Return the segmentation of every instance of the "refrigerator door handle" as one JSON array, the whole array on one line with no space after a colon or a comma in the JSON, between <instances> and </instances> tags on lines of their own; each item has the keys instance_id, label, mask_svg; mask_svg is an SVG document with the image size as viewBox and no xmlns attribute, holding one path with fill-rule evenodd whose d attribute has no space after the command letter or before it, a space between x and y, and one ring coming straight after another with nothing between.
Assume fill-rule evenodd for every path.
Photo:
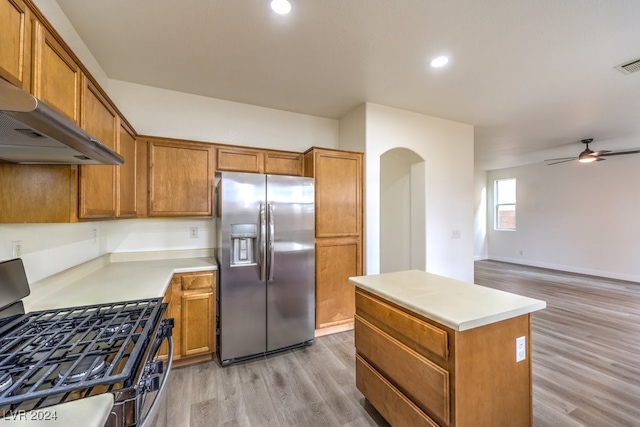
<instances>
[{"instance_id":1,"label":"refrigerator door handle","mask_svg":"<svg viewBox=\"0 0 640 427\"><path fill-rule=\"evenodd\" d=\"M273 205L269 203L268 206L268 217L269 229L268 244L269 256L267 264L268 272L268 281L273 281L274 277L274 267L273 269L274 261L274 249L275 233L274 226L273 209Z\"/></svg>"},{"instance_id":2,"label":"refrigerator door handle","mask_svg":"<svg viewBox=\"0 0 640 427\"><path fill-rule=\"evenodd\" d=\"M266 232L266 208L264 203L260 203L260 231L259 254L259 260L258 260L260 275L260 280L263 281L265 280L266 272L265 248L267 240Z\"/></svg>"}]
</instances>

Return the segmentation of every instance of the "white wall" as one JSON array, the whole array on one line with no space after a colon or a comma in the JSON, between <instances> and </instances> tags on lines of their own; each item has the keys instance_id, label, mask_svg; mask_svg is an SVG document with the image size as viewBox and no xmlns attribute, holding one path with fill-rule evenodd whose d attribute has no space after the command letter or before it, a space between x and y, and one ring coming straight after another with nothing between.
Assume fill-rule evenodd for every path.
<instances>
[{"instance_id":1,"label":"white wall","mask_svg":"<svg viewBox=\"0 0 640 427\"><path fill-rule=\"evenodd\" d=\"M483 170L474 170L474 229L475 233L474 242L474 260L488 259L487 228L487 172Z\"/></svg>"},{"instance_id":2,"label":"white wall","mask_svg":"<svg viewBox=\"0 0 640 427\"><path fill-rule=\"evenodd\" d=\"M586 165L572 162L551 166L537 164L487 172L487 188L491 189L495 179L515 177L517 185L516 231L497 231L493 229L493 209L488 209L488 256L492 259L640 282L640 186L640 156L609 157L606 161ZM493 190L488 192L488 206L493 206Z\"/></svg>"},{"instance_id":3,"label":"white wall","mask_svg":"<svg viewBox=\"0 0 640 427\"><path fill-rule=\"evenodd\" d=\"M302 152L313 146L337 148L339 140L339 124L337 120L328 119L256 106L200 96L135 84L116 80L109 80L109 94L122 112L140 134L238 145L242 145Z\"/></svg>"},{"instance_id":4,"label":"white wall","mask_svg":"<svg viewBox=\"0 0 640 427\"><path fill-rule=\"evenodd\" d=\"M380 159L380 272L382 273L415 269L425 270L426 255L425 250L425 217L424 206L425 188L424 161L413 152L403 148L397 148L385 152Z\"/></svg>"},{"instance_id":5,"label":"white wall","mask_svg":"<svg viewBox=\"0 0 640 427\"><path fill-rule=\"evenodd\" d=\"M380 158L383 153L394 148L402 147L413 151L425 160L426 271L467 281L473 281L474 222L473 126L370 103L366 103L366 161L365 180L366 196L365 201L367 214L366 223L366 274L377 274L380 270L380 217L379 213L380 177ZM452 229L460 229L461 239L452 239Z\"/></svg>"}]
</instances>

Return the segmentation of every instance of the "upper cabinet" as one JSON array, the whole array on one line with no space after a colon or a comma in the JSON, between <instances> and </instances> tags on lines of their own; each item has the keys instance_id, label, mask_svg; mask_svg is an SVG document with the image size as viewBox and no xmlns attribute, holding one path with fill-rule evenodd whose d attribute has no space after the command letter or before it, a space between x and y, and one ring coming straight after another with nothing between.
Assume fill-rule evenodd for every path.
<instances>
[{"instance_id":1,"label":"upper cabinet","mask_svg":"<svg viewBox=\"0 0 640 427\"><path fill-rule=\"evenodd\" d=\"M148 174L146 188L148 195L148 216L212 216L212 200L215 150L212 144L200 143L159 138L151 138L146 141L147 158L145 162L142 158L138 165L147 163Z\"/></svg>"},{"instance_id":2,"label":"upper cabinet","mask_svg":"<svg viewBox=\"0 0 640 427\"><path fill-rule=\"evenodd\" d=\"M80 169L79 187L80 191L79 202L79 218L86 219L113 218L116 212L116 167L108 165L93 165L89 166L83 165ZM114 109L93 83L85 78L82 109L82 127L88 132L111 149L116 150L116 143L119 132L119 119Z\"/></svg>"},{"instance_id":3,"label":"upper cabinet","mask_svg":"<svg viewBox=\"0 0 640 427\"><path fill-rule=\"evenodd\" d=\"M78 63L74 61L69 52L43 24L36 20L36 25L33 62L34 62L33 87L33 93L36 97L68 118L78 124L81 124L80 115L82 79L82 72Z\"/></svg>"},{"instance_id":4,"label":"upper cabinet","mask_svg":"<svg viewBox=\"0 0 640 427\"><path fill-rule=\"evenodd\" d=\"M126 160L124 164L116 168L116 216L119 218L126 218L135 217L137 212L137 205L136 200L137 190L136 185L137 163L136 139L135 132L120 118L119 135L116 151Z\"/></svg>"},{"instance_id":5,"label":"upper cabinet","mask_svg":"<svg viewBox=\"0 0 640 427\"><path fill-rule=\"evenodd\" d=\"M0 201L4 208L0 210L0 222L66 222L136 216L136 134L104 92L95 82L74 54L31 2L23 0L0 0L0 77L28 91L49 106L80 126L97 139L123 156L126 162L123 166L25 165L0 164Z\"/></svg>"},{"instance_id":6,"label":"upper cabinet","mask_svg":"<svg viewBox=\"0 0 640 427\"><path fill-rule=\"evenodd\" d=\"M316 238L360 236L362 228L362 153L315 148L305 153L305 175L315 177L316 207Z\"/></svg>"},{"instance_id":7,"label":"upper cabinet","mask_svg":"<svg viewBox=\"0 0 640 427\"><path fill-rule=\"evenodd\" d=\"M217 156L216 171L222 171L245 172L285 175L302 176L303 170L303 154L292 152L260 149L248 148L233 146L217 146Z\"/></svg>"},{"instance_id":8,"label":"upper cabinet","mask_svg":"<svg viewBox=\"0 0 640 427\"><path fill-rule=\"evenodd\" d=\"M263 153L261 150L228 146L217 148L217 159L216 170L221 171L247 172L256 173L262 173L264 169L264 158Z\"/></svg>"},{"instance_id":9,"label":"upper cabinet","mask_svg":"<svg viewBox=\"0 0 640 427\"><path fill-rule=\"evenodd\" d=\"M22 0L0 0L0 76L11 83L28 91L30 90L31 65L32 29L32 20L30 11Z\"/></svg>"},{"instance_id":10,"label":"upper cabinet","mask_svg":"<svg viewBox=\"0 0 640 427\"><path fill-rule=\"evenodd\" d=\"M264 173L270 174L302 176L303 172L303 155L299 153L272 151L264 151Z\"/></svg>"}]
</instances>

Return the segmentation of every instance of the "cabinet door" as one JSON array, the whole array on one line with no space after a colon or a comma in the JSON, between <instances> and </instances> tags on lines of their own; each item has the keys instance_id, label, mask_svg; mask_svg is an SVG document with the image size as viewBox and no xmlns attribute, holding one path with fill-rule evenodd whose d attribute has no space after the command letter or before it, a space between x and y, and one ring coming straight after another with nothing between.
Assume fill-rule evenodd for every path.
<instances>
[{"instance_id":1,"label":"cabinet door","mask_svg":"<svg viewBox=\"0 0 640 427\"><path fill-rule=\"evenodd\" d=\"M0 223L56 223L75 222L77 218L77 203L78 199L77 188L77 166L59 165L26 165L0 164Z\"/></svg>"},{"instance_id":2,"label":"cabinet door","mask_svg":"<svg viewBox=\"0 0 640 427\"><path fill-rule=\"evenodd\" d=\"M264 169L263 152L259 150L233 147L219 147L217 150L217 161L216 170L221 171L249 172L256 173L262 173Z\"/></svg>"},{"instance_id":3,"label":"cabinet door","mask_svg":"<svg viewBox=\"0 0 640 427\"><path fill-rule=\"evenodd\" d=\"M31 65L31 15L23 0L0 0L0 52L0 76L15 85L29 91Z\"/></svg>"},{"instance_id":4,"label":"cabinet door","mask_svg":"<svg viewBox=\"0 0 640 427\"><path fill-rule=\"evenodd\" d=\"M303 154L282 152L270 152L268 151L264 153L264 174L271 174L287 175L298 176L302 176L303 162Z\"/></svg>"},{"instance_id":5,"label":"cabinet door","mask_svg":"<svg viewBox=\"0 0 640 427\"><path fill-rule=\"evenodd\" d=\"M137 162L136 139L132 130L121 120L120 121L117 152L124 157L126 163L116 168L117 212L117 217L121 218L132 217L136 217L136 170Z\"/></svg>"},{"instance_id":6,"label":"cabinet door","mask_svg":"<svg viewBox=\"0 0 640 427\"><path fill-rule=\"evenodd\" d=\"M37 23L34 63L33 88L34 95L48 105L78 124L80 124L81 72L79 66L65 49L42 24Z\"/></svg>"},{"instance_id":7,"label":"cabinet door","mask_svg":"<svg viewBox=\"0 0 640 427\"><path fill-rule=\"evenodd\" d=\"M203 354L212 353L215 351L214 326L214 312L215 294L211 292L204 293L184 293L182 297L182 334L181 339L183 357L193 356Z\"/></svg>"},{"instance_id":8,"label":"cabinet door","mask_svg":"<svg viewBox=\"0 0 640 427\"><path fill-rule=\"evenodd\" d=\"M183 143L174 141L152 140L148 144L149 170L148 184L149 188L149 201L148 216L212 216L213 158L213 149L209 144Z\"/></svg>"},{"instance_id":9,"label":"cabinet door","mask_svg":"<svg viewBox=\"0 0 640 427\"><path fill-rule=\"evenodd\" d=\"M349 277L362 275L361 256L361 247L359 238L346 238L342 239L316 239L316 329L352 322L355 314L355 293L354 286L347 281Z\"/></svg>"},{"instance_id":10,"label":"cabinet door","mask_svg":"<svg viewBox=\"0 0 640 427\"><path fill-rule=\"evenodd\" d=\"M80 169L80 178L79 217L84 219L95 218L110 218L115 217L115 166L107 165L94 165L86 166L82 165ZM93 136L115 151L118 131L118 118L112 107L99 91L89 80L85 79L83 102L82 127Z\"/></svg>"},{"instance_id":11,"label":"cabinet door","mask_svg":"<svg viewBox=\"0 0 640 427\"><path fill-rule=\"evenodd\" d=\"M316 238L348 236L357 236L361 235L362 209L362 155L358 153L342 152L327 150L316 150L314 157L314 169L316 200Z\"/></svg>"}]
</instances>

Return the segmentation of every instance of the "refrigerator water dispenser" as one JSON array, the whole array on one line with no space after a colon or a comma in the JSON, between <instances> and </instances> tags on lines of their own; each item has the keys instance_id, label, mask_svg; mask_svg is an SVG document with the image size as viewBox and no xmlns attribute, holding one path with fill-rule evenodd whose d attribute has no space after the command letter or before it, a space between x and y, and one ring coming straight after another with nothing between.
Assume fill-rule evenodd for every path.
<instances>
[{"instance_id":1,"label":"refrigerator water dispenser","mask_svg":"<svg viewBox=\"0 0 640 427\"><path fill-rule=\"evenodd\" d=\"M239 266L256 265L256 256L255 249L257 246L256 241L258 237L258 224L231 224L231 231L230 235L231 241L231 266Z\"/></svg>"}]
</instances>

